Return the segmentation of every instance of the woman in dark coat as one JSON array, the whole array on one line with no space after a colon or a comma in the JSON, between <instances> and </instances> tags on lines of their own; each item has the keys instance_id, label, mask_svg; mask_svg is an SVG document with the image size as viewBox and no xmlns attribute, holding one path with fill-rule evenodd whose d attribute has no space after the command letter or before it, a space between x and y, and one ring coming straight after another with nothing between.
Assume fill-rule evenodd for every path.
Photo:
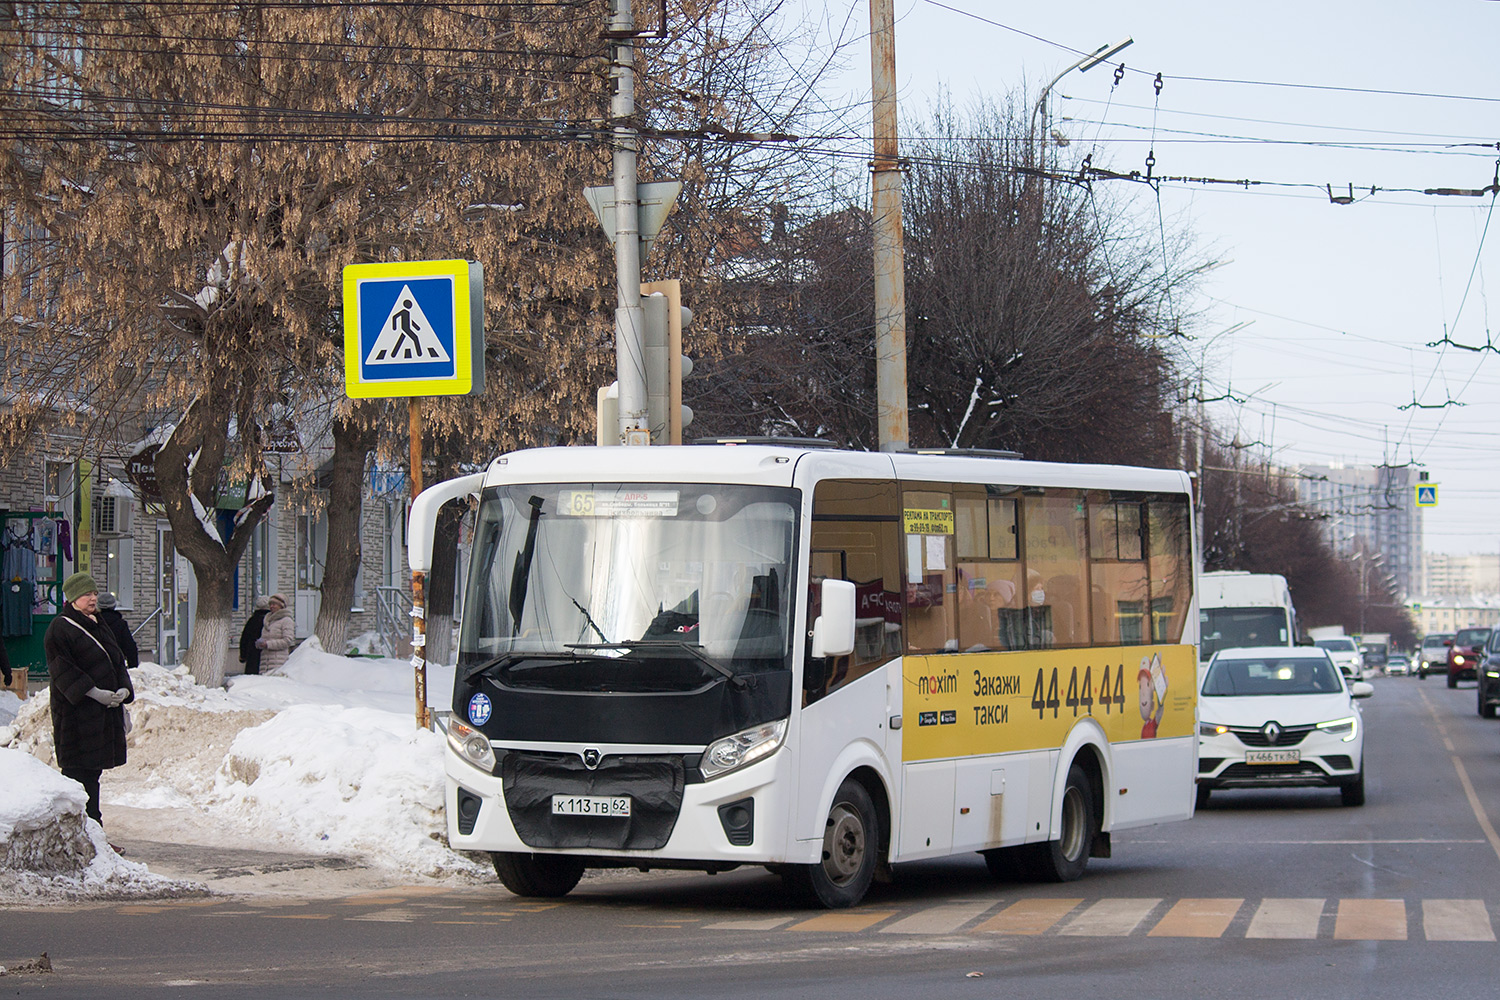
<instances>
[{"instance_id":1,"label":"woman in dark coat","mask_svg":"<svg viewBox=\"0 0 1500 1000\"><path fill-rule=\"evenodd\" d=\"M98 588L90 574L78 572L64 580L63 592L67 605L50 624L43 640L50 678L50 705L56 757L62 774L82 784L88 796L87 815L100 822L99 783L103 770L126 763L126 718L123 705L133 700L133 689L124 656L109 627L96 617Z\"/></svg>"}]
</instances>

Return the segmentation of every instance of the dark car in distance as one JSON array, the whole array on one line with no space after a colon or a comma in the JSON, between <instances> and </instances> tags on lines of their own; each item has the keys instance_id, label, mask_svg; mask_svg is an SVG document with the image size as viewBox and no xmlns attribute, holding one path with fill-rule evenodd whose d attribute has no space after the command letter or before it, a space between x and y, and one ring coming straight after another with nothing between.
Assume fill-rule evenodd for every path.
<instances>
[{"instance_id":1,"label":"dark car in distance","mask_svg":"<svg viewBox=\"0 0 1500 1000\"><path fill-rule=\"evenodd\" d=\"M1447 686L1454 689L1460 679L1476 679L1478 664L1483 655L1484 647L1492 632L1492 628L1467 628L1457 630L1448 647L1447 664Z\"/></svg>"},{"instance_id":2,"label":"dark car in distance","mask_svg":"<svg viewBox=\"0 0 1500 1000\"><path fill-rule=\"evenodd\" d=\"M1477 686L1477 704L1478 714L1484 718L1495 718L1500 701L1500 628L1493 630L1484 648L1476 674Z\"/></svg>"}]
</instances>

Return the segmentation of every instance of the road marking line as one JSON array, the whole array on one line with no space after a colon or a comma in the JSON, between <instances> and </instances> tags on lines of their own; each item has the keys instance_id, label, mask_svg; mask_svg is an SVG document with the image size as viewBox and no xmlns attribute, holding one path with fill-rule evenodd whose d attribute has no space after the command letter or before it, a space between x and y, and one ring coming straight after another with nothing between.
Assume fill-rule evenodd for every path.
<instances>
[{"instance_id":1,"label":"road marking line","mask_svg":"<svg viewBox=\"0 0 1500 1000\"><path fill-rule=\"evenodd\" d=\"M837 932L858 932L892 917L896 911L886 910L884 911L864 911L840 913L828 913L797 923L788 929L794 931Z\"/></svg>"},{"instance_id":2,"label":"road marking line","mask_svg":"<svg viewBox=\"0 0 1500 1000\"><path fill-rule=\"evenodd\" d=\"M736 919L709 924L704 927L709 930L773 930L786 924L796 918L788 916L781 917Z\"/></svg>"},{"instance_id":3,"label":"road marking line","mask_svg":"<svg viewBox=\"0 0 1500 1000\"><path fill-rule=\"evenodd\" d=\"M1408 936L1405 903L1403 899L1340 899L1334 930L1335 940L1406 940Z\"/></svg>"},{"instance_id":4,"label":"road marking line","mask_svg":"<svg viewBox=\"0 0 1500 1000\"><path fill-rule=\"evenodd\" d=\"M311 920L324 920L331 919L332 914L322 913L324 914L264 914L265 917L276 919Z\"/></svg>"},{"instance_id":5,"label":"road marking line","mask_svg":"<svg viewBox=\"0 0 1500 1000\"><path fill-rule=\"evenodd\" d=\"M1321 899L1297 898L1269 898L1262 901L1251 921L1245 937L1253 939L1316 939L1325 901Z\"/></svg>"},{"instance_id":6,"label":"road marking line","mask_svg":"<svg viewBox=\"0 0 1500 1000\"><path fill-rule=\"evenodd\" d=\"M897 921L889 926L880 928L880 933L923 934L946 934L955 932L966 923L986 912L996 903L993 899L984 901L932 906Z\"/></svg>"},{"instance_id":7,"label":"road marking line","mask_svg":"<svg viewBox=\"0 0 1500 1000\"><path fill-rule=\"evenodd\" d=\"M1065 936L1128 936L1161 902L1161 898L1106 898L1095 902L1057 932Z\"/></svg>"},{"instance_id":8,"label":"road marking line","mask_svg":"<svg viewBox=\"0 0 1500 1000\"><path fill-rule=\"evenodd\" d=\"M401 908L390 908L346 918L347 920L382 922L413 922L417 915L414 911Z\"/></svg>"},{"instance_id":9,"label":"road marking line","mask_svg":"<svg viewBox=\"0 0 1500 1000\"><path fill-rule=\"evenodd\" d=\"M1243 898L1206 898L1202 899L1180 899L1147 935L1155 937L1179 937L1216 938L1221 936L1236 916L1243 902Z\"/></svg>"},{"instance_id":10,"label":"road marking line","mask_svg":"<svg viewBox=\"0 0 1500 1000\"><path fill-rule=\"evenodd\" d=\"M1078 898L1039 898L1018 901L973 929L977 932L984 932L1015 935L1039 935L1044 933L1084 901Z\"/></svg>"},{"instance_id":11,"label":"road marking line","mask_svg":"<svg viewBox=\"0 0 1500 1000\"><path fill-rule=\"evenodd\" d=\"M1500 838L1485 811L1474 789L1461 759L1455 755L1452 759L1464 791L1473 812L1480 826L1497 857L1500 858Z\"/></svg>"},{"instance_id":12,"label":"road marking line","mask_svg":"<svg viewBox=\"0 0 1500 1000\"><path fill-rule=\"evenodd\" d=\"M1423 916L1424 932L1427 940L1456 941L1478 941L1495 942L1496 938L1484 900L1464 899L1423 899Z\"/></svg>"}]
</instances>

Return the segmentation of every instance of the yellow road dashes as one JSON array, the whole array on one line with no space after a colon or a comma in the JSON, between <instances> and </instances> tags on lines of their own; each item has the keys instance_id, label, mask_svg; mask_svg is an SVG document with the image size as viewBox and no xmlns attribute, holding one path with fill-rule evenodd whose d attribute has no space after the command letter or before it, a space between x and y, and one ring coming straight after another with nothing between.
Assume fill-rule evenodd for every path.
<instances>
[{"instance_id":1,"label":"yellow road dashes","mask_svg":"<svg viewBox=\"0 0 1500 1000\"><path fill-rule=\"evenodd\" d=\"M1339 904L1334 933L1335 940L1407 940L1407 921L1404 901L1399 899L1342 899Z\"/></svg>"},{"instance_id":2,"label":"yellow road dashes","mask_svg":"<svg viewBox=\"0 0 1500 1000\"><path fill-rule=\"evenodd\" d=\"M855 932L863 930L887 919L894 915L895 911L852 910L825 913L793 925L789 930L800 931L833 932Z\"/></svg>"},{"instance_id":3,"label":"yellow road dashes","mask_svg":"<svg viewBox=\"0 0 1500 1000\"><path fill-rule=\"evenodd\" d=\"M1317 937L1325 900L1319 899L1296 898L1292 899L1265 899L1259 906L1246 933L1246 938L1259 939L1313 939Z\"/></svg>"},{"instance_id":4,"label":"yellow road dashes","mask_svg":"<svg viewBox=\"0 0 1500 1000\"><path fill-rule=\"evenodd\" d=\"M1008 907L974 929L978 931L1016 935L1039 935L1045 932L1080 904L1083 899L1030 899L1020 901Z\"/></svg>"},{"instance_id":5,"label":"yellow road dashes","mask_svg":"<svg viewBox=\"0 0 1500 1000\"><path fill-rule=\"evenodd\" d=\"M1150 930L1149 937L1203 937L1210 938L1222 936L1240 909L1244 899L1212 898L1208 899L1183 899L1174 904L1164 917Z\"/></svg>"}]
</instances>

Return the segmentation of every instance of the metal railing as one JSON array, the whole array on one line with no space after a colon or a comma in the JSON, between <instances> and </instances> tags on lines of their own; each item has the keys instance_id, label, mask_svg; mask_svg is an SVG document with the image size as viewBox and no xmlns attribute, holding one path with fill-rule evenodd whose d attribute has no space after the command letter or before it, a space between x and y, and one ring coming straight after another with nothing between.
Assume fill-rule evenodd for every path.
<instances>
[{"instance_id":1,"label":"metal railing","mask_svg":"<svg viewBox=\"0 0 1500 1000\"><path fill-rule=\"evenodd\" d=\"M412 632L412 621L410 613L413 605L408 588L393 586L381 586L375 588L377 600L376 615L376 629L387 655L395 658L403 646L409 643Z\"/></svg>"}]
</instances>

